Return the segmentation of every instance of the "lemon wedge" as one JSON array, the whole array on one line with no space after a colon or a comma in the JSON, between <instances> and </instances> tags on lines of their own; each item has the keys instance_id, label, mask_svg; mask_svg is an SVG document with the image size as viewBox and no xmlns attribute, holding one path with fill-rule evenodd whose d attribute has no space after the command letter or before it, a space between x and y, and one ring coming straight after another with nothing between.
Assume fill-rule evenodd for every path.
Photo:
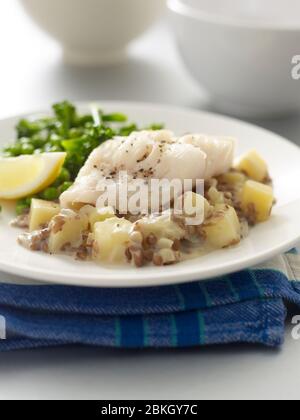
<instances>
[{"instance_id":1,"label":"lemon wedge","mask_svg":"<svg viewBox=\"0 0 300 420\"><path fill-rule=\"evenodd\" d=\"M11 200L23 198L42 191L53 183L59 175L66 157L66 153L46 153L38 155L26 155L13 158L0 158L0 199Z\"/></svg>"}]
</instances>

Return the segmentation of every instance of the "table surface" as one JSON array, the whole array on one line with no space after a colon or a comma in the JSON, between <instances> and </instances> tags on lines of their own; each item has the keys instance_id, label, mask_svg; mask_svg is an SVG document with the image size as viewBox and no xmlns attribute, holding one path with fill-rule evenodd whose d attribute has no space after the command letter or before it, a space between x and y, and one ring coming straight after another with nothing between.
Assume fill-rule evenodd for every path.
<instances>
[{"instance_id":1,"label":"table surface","mask_svg":"<svg viewBox=\"0 0 300 420\"><path fill-rule=\"evenodd\" d=\"M300 399L300 342L291 338L291 326L287 324L286 345L279 351L247 346L233 346L182 351L116 351L81 348L52 349L40 351L25 351L0 355L0 399L248 399ZM53 102L67 98L71 100L93 100L100 99L145 101L192 107L199 109L209 109L207 97L186 72L179 59L167 26L162 22L155 27L131 46L128 61L119 67L99 69L74 68L63 64L59 46L36 28L23 12L16 0L2 0L0 6L1 69L0 74L0 118L19 113L24 113L46 108ZM254 121L255 123L272 130L300 144L300 116L295 115L285 119ZM0 280L5 281L5 275L0 273Z\"/></svg>"}]
</instances>

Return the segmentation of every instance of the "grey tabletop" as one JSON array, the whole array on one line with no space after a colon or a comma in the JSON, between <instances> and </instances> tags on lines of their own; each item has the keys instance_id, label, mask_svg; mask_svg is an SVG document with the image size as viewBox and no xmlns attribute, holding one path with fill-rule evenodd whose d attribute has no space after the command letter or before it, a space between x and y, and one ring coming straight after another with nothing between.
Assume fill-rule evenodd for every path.
<instances>
[{"instance_id":1,"label":"grey tabletop","mask_svg":"<svg viewBox=\"0 0 300 420\"><path fill-rule=\"evenodd\" d=\"M0 399L211 399L300 399L300 342L292 340L290 323L287 321L286 344L280 351L246 346L199 349L186 351L116 351L76 348L36 351L25 351L0 355ZM118 67L99 69L83 69L67 66L62 63L59 47L35 27L22 11L15 0L2 0L0 6L0 49L1 55L0 78L0 118L46 108L54 101L62 99L81 100L112 99L156 102L202 109L209 109L205 92L198 87L189 76L179 60L172 39L164 22L160 23L144 36L131 46L127 62ZM300 114L277 120L252 121L287 137L300 145ZM5 276L0 273L0 280Z\"/></svg>"}]
</instances>

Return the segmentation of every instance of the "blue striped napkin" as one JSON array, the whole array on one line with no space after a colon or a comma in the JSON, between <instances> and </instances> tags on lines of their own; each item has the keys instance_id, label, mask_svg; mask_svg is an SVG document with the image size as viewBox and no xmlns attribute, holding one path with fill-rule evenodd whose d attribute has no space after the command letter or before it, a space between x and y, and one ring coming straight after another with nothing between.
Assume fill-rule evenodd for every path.
<instances>
[{"instance_id":1,"label":"blue striped napkin","mask_svg":"<svg viewBox=\"0 0 300 420\"><path fill-rule=\"evenodd\" d=\"M126 348L180 348L215 344L236 343L258 343L268 346L276 347L282 345L284 338L284 327L286 316L286 301L292 302L300 306L300 285L297 281L300 277L300 256L292 252L257 267L211 281L190 283L177 286L133 289L95 289L61 286L33 286L10 284L0 284L0 329L1 333L0 352L20 349L72 345L81 345Z\"/></svg>"}]
</instances>

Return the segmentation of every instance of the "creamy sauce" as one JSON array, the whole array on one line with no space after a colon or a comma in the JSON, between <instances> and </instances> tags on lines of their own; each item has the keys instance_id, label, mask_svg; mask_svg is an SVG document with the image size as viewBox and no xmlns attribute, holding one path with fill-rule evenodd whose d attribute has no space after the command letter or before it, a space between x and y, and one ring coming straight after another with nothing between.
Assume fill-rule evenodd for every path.
<instances>
[{"instance_id":1,"label":"creamy sauce","mask_svg":"<svg viewBox=\"0 0 300 420\"><path fill-rule=\"evenodd\" d=\"M216 249L206 243L203 244L184 247L181 253L181 261L187 261L199 258L209 254L214 251L216 251Z\"/></svg>"}]
</instances>

